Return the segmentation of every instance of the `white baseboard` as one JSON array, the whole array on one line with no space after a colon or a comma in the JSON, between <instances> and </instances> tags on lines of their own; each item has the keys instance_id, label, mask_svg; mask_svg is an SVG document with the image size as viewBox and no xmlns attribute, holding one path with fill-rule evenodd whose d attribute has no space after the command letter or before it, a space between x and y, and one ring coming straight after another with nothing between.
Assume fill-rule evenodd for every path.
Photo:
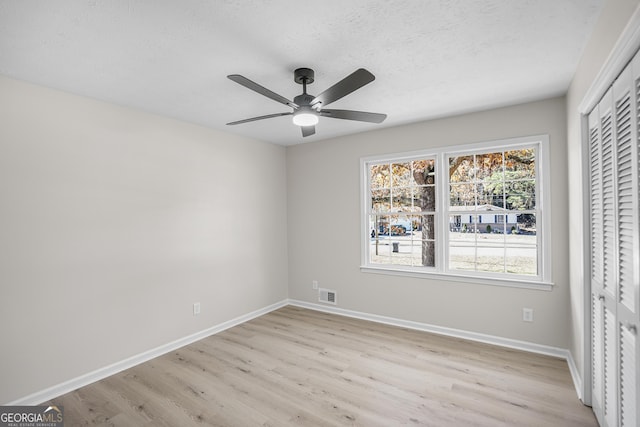
<instances>
[{"instance_id":1,"label":"white baseboard","mask_svg":"<svg viewBox=\"0 0 640 427\"><path fill-rule=\"evenodd\" d=\"M193 334L168 343L115 363L72 379L5 404L6 405L37 405L72 391L100 380L137 365L187 345L258 317L287 305L288 301L284 300L279 302L224 322Z\"/></svg>"},{"instance_id":2,"label":"white baseboard","mask_svg":"<svg viewBox=\"0 0 640 427\"><path fill-rule=\"evenodd\" d=\"M571 375L578 397L582 399L582 381L570 351L566 349L506 338L501 337L434 325L378 315L343 309L332 306L327 306L319 304L289 299L288 303L294 306L376 322L396 326L464 339L545 355L557 357L567 361Z\"/></svg>"},{"instance_id":3,"label":"white baseboard","mask_svg":"<svg viewBox=\"0 0 640 427\"><path fill-rule=\"evenodd\" d=\"M568 364L570 372L573 382L578 397L584 404L583 395L583 387L582 380L581 376L570 351L565 349L566 353L566 360Z\"/></svg>"}]
</instances>

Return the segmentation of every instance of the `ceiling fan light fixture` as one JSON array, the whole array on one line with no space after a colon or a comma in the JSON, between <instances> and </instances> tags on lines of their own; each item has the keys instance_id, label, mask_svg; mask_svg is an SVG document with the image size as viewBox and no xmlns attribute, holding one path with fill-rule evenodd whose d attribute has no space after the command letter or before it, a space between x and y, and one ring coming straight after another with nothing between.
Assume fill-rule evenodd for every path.
<instances>
[{"instance_id":1,"label":"ceiling fan light fixture","mask_svg":"<svg viewBox=\"0 0 640 427\"><path fill-rule=\"evenodd\" d=\"M318 116L316 114L309 112L305 112L303 111L298 113L294 113L293 118L293 123L298 126L313 126L317 124L319 120Z\"/></svg>"},{"instance_id":2,"label":"ceiling fan light fixture","mask_svg":"<svg viewBox=\"0 0 640 427\"><path fill-rule=\"evenodd\" d=\"M320 116L329 118L374 123L381 123L387 116L383 114L351 110L325 109L325 107L375 80L375 76L362 67L316 96L307 93L307 85L314 82L314 70L307 68L299 68L294 71L294 81L303 86L303 93L295 97L292 101L238 74L233 74L226 76L231 80L272 100L290 107L293 111L265 115L227 123L227 125L234 125L288 115L292 116L293 124L299 126L303 137L307 137L315 134L315 126L319 121Z\"/></svg>"}]
</instances>

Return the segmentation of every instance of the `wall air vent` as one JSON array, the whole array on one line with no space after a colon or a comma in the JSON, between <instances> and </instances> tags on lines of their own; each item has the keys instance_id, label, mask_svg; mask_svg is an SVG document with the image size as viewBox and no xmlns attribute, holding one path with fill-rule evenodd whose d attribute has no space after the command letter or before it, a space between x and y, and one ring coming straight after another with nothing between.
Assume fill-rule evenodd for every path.
<instances>
[{"instance_id":1,"label":"wall air vent","mask_svg":"<svg viewBox=\"0 0 640 427\"><path fill-rule=\"evenodd\" d=\"M333 290L326 289L320 288L319 291L319 302L322 302L331 304L335 305L337 301L337 295L335 291Z\"/></svg>"}]
</instances>

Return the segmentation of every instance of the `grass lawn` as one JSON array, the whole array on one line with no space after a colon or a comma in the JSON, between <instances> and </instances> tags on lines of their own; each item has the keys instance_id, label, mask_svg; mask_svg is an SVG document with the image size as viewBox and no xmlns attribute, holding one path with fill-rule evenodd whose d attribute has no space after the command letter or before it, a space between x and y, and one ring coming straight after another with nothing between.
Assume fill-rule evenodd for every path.
<instances>
[{"instance_id":1,"label":"grass lawn","mask_svg":"<svg viewBox=\"0 0 640 427\"><path fill-rule=\"evenodd\" d=\"M504 272L513 274L532 275L537 274L537 240L536 235L509 234L473 233L450 232L449 239L449 268L454 270L471 271ZM418 231L401 236L382 236L377 240L372 237L370 250L372 264L386 264L410 266L422 266L422 249L421 232ZM398 251L394 253L394 243Z\"/></svg>"}]
</instances>

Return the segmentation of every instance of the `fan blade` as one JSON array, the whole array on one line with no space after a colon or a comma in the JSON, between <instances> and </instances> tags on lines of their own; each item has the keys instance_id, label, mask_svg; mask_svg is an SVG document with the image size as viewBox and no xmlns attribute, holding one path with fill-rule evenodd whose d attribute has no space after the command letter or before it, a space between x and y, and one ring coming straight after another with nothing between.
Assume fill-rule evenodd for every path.
<instances>
[{"instance_id":1,"label":"fan blade","mask_svg":"<svg viewBox=\"0 0 640 427\"><path fill-rule=\"evenodd\" d=\"M305 137L315 134L315 126L313 125L309 126L303 126L301 127L302 131L302 136Z\"/></svg>"},{"instance_id":2,"label":"fan blade","mask_svg":"<svg viewBox=\"0 0 640 427\"><path fill-rule=\"evenodd\" d=\"M365 69L360 68L345 78L323 92L314 99L310 104L313 105L320 103L325 106L349 94L375 80L375 76Z\"/></svg>"},{"instance_id":3,"label":"fan blade","mask_svg":"<svg viewBox=\"0 0 640 427\"><path fill-rule=\"evenodd\" d=\"M340 119L360 121L374 123L379 123L383 122L387 118L386 114L347 110L324 109L319 112L320 116Z\"/></svg>"},{"instance_id":4,"label":"fan blade","mask_svg":"<svg viewBox=\"0 0 640 427\"><path fill-rule=\"evenodd\" d=\"M251 118L227 123L227 125L235 125L254 121L266 119L271 118L288 115L292 115L294 113L292 112L288 112L284 113L278 113L261 116Z\"/></svg>"},{"instance_id":5,"label":"fan blade","mask_svg":"<svg viewBox=\"0 0 640 427\"><path fill-rule=\"evenodd\" d=\"M229 79L258 93L280 103L287 105L295 109L299 108L299 106L293 102L282 96L252 81L241 75L234 74L227 76Z\"/></svg>"}]
</instances>

